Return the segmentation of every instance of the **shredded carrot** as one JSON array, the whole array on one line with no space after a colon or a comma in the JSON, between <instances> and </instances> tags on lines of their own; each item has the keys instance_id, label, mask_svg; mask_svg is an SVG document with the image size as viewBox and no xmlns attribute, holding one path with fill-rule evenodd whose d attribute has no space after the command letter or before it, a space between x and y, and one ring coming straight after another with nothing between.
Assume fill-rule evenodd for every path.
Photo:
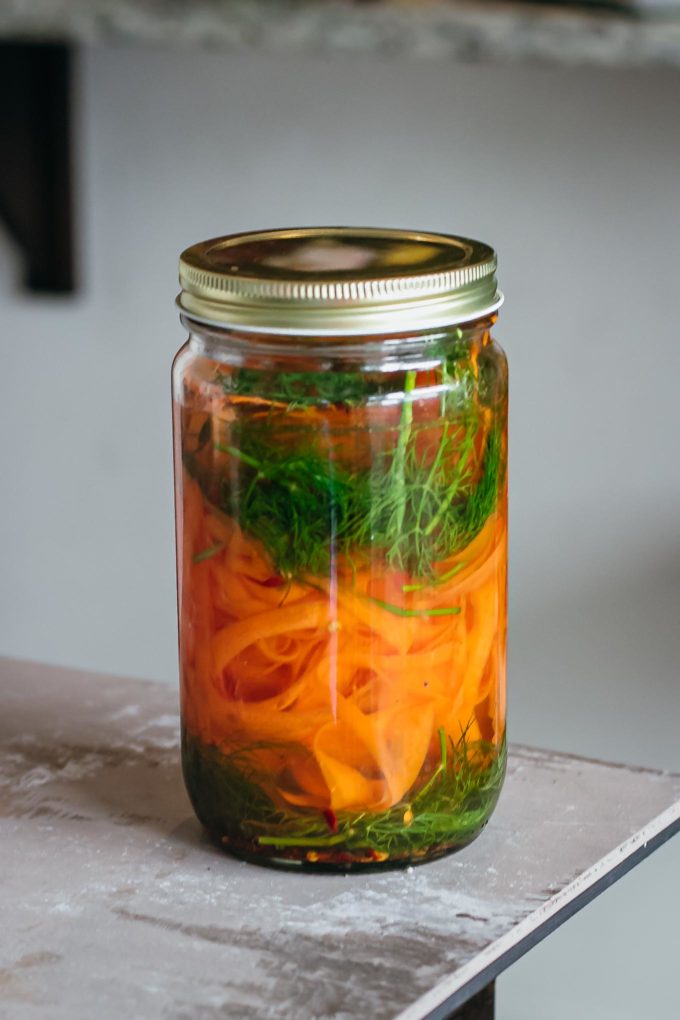
<instances>
[{"instance_id":1,"label":"shredded carrot","mask_svg":"<svg viewBox=\"0 0 680 1020\"><path fill-rule=\"evenodd\" d=\"M467 549L437 566L437 577L426 585L395 571L365 567L305 586L277 575L261 545L243 534L236 523L206 502L195 480L184 474L180 582L185 721L191 732L207 743L226 748L249 745L262 771L272 774L273 792L283 803L332 812L343 810L385 810L404 797L428 761L437 761L440 731L456 736L472 726L471 738L499 739L504 642L497 623L504 618L506 523L495 513ZM288 748L283 756L276 745Z\"/></svg>"}]
</instances>

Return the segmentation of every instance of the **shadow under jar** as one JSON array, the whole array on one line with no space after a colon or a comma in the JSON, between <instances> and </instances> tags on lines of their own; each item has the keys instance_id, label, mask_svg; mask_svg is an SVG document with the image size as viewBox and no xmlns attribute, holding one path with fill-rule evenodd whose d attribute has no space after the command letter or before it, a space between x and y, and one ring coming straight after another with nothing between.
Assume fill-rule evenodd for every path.
<instances>
[{"instance_id":1,"label":"shadow under jar","mask_svg":"<svg viewBox=\"0 0 680 1020\"><path fill-rule=\"evenodd\" d=\"M499 306L493 249L465 238L397 231L328 228L236 235L195 245L181 255L179 308L190 335L175 359L173 371L183 770L195 812L212 837L232 853L260 863L332 869L402 866L434 858L468 844L485 826L499 795L505 768L505 681L507 524L507 368L505 356L489 334Z\"/></svg>"}]
</instances>

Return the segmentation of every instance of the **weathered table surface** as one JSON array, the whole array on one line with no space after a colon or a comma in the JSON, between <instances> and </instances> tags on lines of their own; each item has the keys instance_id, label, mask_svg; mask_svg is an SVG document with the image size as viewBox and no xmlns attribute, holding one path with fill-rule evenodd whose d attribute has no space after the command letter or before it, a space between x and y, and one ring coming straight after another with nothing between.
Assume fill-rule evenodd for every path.
<instances>
[{"instance_id":1,"label":"weathered table surface","mask_svg":"<svg viewBox=\"0 0 680 1020\"><path fill-rule=\"evenodd\" d=\"M381 874L338 876L275 872L232 860L208 844L192 814L179 774L176 693L172 686L125 680L0 659L0 820L2 923L0 934L0 1015L12 1018L190 1020L277 1018L395 1018L443 1017L680 828L680 777L514 747L511 753L508 778L496 815L478 841L459 854L419 868Z\"/></svg>"}]
</instances>

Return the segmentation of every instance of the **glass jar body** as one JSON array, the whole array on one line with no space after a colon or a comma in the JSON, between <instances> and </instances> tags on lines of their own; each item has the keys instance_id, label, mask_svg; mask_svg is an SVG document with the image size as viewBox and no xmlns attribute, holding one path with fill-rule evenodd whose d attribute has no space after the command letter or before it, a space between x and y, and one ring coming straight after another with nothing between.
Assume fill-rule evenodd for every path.
<instances>
[{"instance_id":1,"label":"glass jar body","mask_svg":"<svg viewBox=\"0 0 680 1020\"><path fill-rule=\"evenodd\" d=\"M348 338L274 337L196 326L175 360L173 374L183 766L187 789L200 821L229 852L260 862L335 869L404 865L429 859L464 846L482 830L497 800L505 769L505 661L507 530L507 365L486 320L415 336Z\"/></svg>"}]
</instances>

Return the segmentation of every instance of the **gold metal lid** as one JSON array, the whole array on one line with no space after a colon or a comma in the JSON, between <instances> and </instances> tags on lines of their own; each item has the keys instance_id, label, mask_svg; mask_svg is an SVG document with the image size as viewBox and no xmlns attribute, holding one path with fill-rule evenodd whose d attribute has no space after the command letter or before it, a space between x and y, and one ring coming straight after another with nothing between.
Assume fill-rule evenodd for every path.
<instances>
[{"instance_id":1,"label":"gold metal lid","mask_svg":"<svg viewBox=\"0 0 680 1020\"><path fill-rule=\"evenodd\" d=\"M496 311L503 301L497 289L495 251L484 243L456 236L386 229L328 227L289 229L237 234L201 242L186 249L180 257L179 273L182 290L177 304L190 319L208 324L271 333L292 333L300 335L352 335L417 331L474 320Z\"/></svg>"}]
</instances>

